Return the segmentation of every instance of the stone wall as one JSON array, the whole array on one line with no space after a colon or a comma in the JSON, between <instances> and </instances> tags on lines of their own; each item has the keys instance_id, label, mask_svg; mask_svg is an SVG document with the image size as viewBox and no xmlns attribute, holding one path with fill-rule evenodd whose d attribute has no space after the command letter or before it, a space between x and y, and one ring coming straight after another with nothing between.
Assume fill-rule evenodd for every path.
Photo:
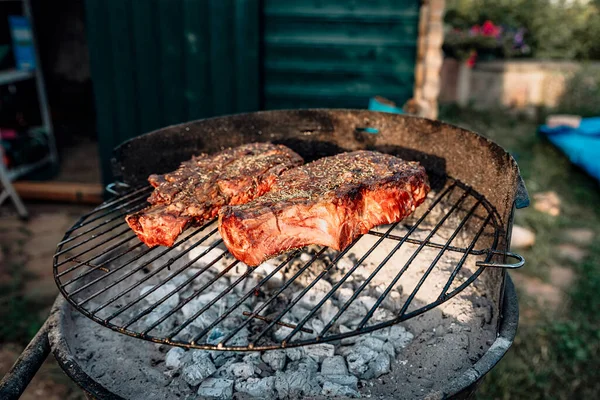
<instances>
[{"instance_id":1,"label":"stone wall","mask_svg":"<svg viewBox=\"0 0 600 400\"><path fill-rule=\"evenodd\" d=\"M453 59L444 59L441 74L442 87L439 98L440 102L455 102L463 106L471 105L476 108L485 109L497 107L507 107L520 110L529 110L542 106L550 108L557 106L570 76L582 68L582 64L574 62L562 61L515 60L505 61L480 62L473 68L469 68ZM591 63L588 67L600 69L600 63Z\"/></svg>"},{"instance_id":2,"label":"stone wall","mask_svg":"<svg viewBox=\"0 0 600 400\"><path fill-rule=\"evenodd\" d=\"M441 84L440 75L443 58L441 47L443 43L443 17L445 4L445 0L428 0L423 2L421 8L419 26L419 37L417 51L417 64L415 68L415 77L414 100L419 115L433 119L437 118L438 112L438 96Z\"/></svg>"}]
</instances>

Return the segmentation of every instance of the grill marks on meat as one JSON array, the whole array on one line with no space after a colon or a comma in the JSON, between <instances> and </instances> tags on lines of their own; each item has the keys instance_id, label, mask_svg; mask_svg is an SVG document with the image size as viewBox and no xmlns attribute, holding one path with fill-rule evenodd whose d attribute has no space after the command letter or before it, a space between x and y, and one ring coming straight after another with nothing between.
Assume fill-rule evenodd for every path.
<instances>
[{"instance_id":1,"label":"grill marks on meat","mask_svg":"<svg viewBox=\"0 0 600 400\"><path fill-rule=\"evenodd\" d=\"M269 191L278 176L285 171L303 163L303 158L285 146L266 143L253 143L222 151L212 155L202 154L182 163L176 171L163 175L152 175L147 179L155 189L148 199L151 206L141 211L127 216L126 221L144 243L151 247L157 245L172 246L176 239L189 224L200 224L216 216L220 207L227 205L237 205L245 203Z\"/></svg>"},{"instance_id":2,"label":"grill marks on meat","mask_svg":"<svg viewBox=\"0 0 600 400\"><path fill-rule=\"evenodd\" d=\"M369 151L357 151L324 158L302 166L286 171L277 179L270 192L246 204L225 206L219 212L219 230L228 249L235 257L248 265L255 266L271 257L291 249L313 244L327 246L341 251L360 235L366 233L375 226L397 222L409 215L423 202L430 188L424 168L415 162L408 162L393 156Z\"/></svg>"}]
</instances>

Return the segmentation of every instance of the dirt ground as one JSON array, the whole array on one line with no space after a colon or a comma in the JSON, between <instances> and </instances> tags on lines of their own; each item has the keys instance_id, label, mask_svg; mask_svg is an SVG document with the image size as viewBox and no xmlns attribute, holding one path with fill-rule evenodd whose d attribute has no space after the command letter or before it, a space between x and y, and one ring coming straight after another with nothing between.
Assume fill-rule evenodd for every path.
<instances>
[{"instance_id":1,"label":"dirt ground","mask_svg":"<svg viewBox=\"0 0 600 400\"><path fill-rule=\"evenodd\" d=\"M57 244L62 238L66 230L84 213L94 207L89 205L25 202L31 218L27 221L20 220L9 200L0 207L0 321L0 378L6 373L30 340L44 322L58 293L52 274L52 259ZM93 141L83 138L60 151L61 164L59 174L54 178L58 181L93 183L101 182L97 144ZM51 355L50 355L21 398L25 400L41 399L52 400L72 400L85 398L82 392L62 371Z\"/></svg>"},{"instance_id":2,"label":"dirt ground","mask_svg":"<svg viewBox=\"0 0 600 400\"><path fill-rule=\"evenodd\" d=\"M65 231L77 220L78 216L91 208L91 206L55 204L25 203L31 216L28 222L19 219L11 204L6 204L0 208L0 287L0 314L3 320L3 325L0 329L0 376L5 375L30 338L43 323L58 292L52 276L52 258L56 245L61 239ZM30 400L43 398L47 400L72 399L84 399L83 394L75 384L69 380L50 355L21 399Z\"/></svg>"}]
</instances>

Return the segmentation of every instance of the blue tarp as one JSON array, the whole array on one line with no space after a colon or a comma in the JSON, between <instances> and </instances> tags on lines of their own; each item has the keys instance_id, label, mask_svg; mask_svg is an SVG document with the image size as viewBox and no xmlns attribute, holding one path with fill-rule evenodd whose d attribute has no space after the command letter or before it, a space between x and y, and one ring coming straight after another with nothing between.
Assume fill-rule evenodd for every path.
<instances>
[{"instance_id":1,"label":"blue tarp","mask_svg":"<svg viewBox=\"0 0 600 400\"><path fill-rule=\"evenodd\" d=\"M370 98L369 103L368 109L372 111L386 112L390 113L403 114L403 110L399 108L388 104L386 104L380 101L376 98Z\"/></svg>"},{"instance_id":2,"label":"blue tarp","mask_svg":"<svg viewBox=\"0 0 600 400\"><path fill-rule=\"evenodd\" d=\"M582 118L579 128L567 127L569 126L550 127L543 125L539 128L539 132L547 136L548 140L564 152L572 162L582 168L599 181L600 181L600 117Z\"/></svg>"}]
</instances>

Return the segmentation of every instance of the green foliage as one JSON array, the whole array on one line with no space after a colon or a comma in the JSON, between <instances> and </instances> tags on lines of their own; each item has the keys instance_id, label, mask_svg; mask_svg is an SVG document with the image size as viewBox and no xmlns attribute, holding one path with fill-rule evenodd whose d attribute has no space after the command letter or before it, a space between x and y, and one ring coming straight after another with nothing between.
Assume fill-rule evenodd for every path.
<instances>
[{"instance_id":1,"label":"green foliage","mask_svg":"<svg viewBox=\"0 0 600 400\"><path fill-rule=\"evenodd\" d=\"M580 115L586 117L597 116L600 108L600 68L593 68L585 65L583 68L572 75L565 84L565 91L561 97L557 108L557 112ZM600 41L600 32L596 39Z\"/></svg>"},{"instance_id":2,"label":"green foliage","mask_svg":"<svg viewBox=\"0 0 600 400\"><path fill-rule=\"evenodd\" d=\"M450 32L446 34L443 49L447 56L455 58L459 60L466 60L470 55L472 50L475 50L479 53L483 51L494 51L497 47L497 41L494 37L478 36L470 36L466 35L462 32Z\"/></svg>"},{"instance_id":3,"label":"green foliage","mask_svg":"<svg viewBox=\"0 0 600 400\"><path fill-rule=\"evenodd\" d=\"M450 26L462 29L466 29L475 24L479 24L486 20L508 27L526 29L525 41L531 48L533 57L545 59L574 59L583 60L600 59L600 2L541 0L449 0L447 3L445 20Z\"/></svg>"}]
</instances>

